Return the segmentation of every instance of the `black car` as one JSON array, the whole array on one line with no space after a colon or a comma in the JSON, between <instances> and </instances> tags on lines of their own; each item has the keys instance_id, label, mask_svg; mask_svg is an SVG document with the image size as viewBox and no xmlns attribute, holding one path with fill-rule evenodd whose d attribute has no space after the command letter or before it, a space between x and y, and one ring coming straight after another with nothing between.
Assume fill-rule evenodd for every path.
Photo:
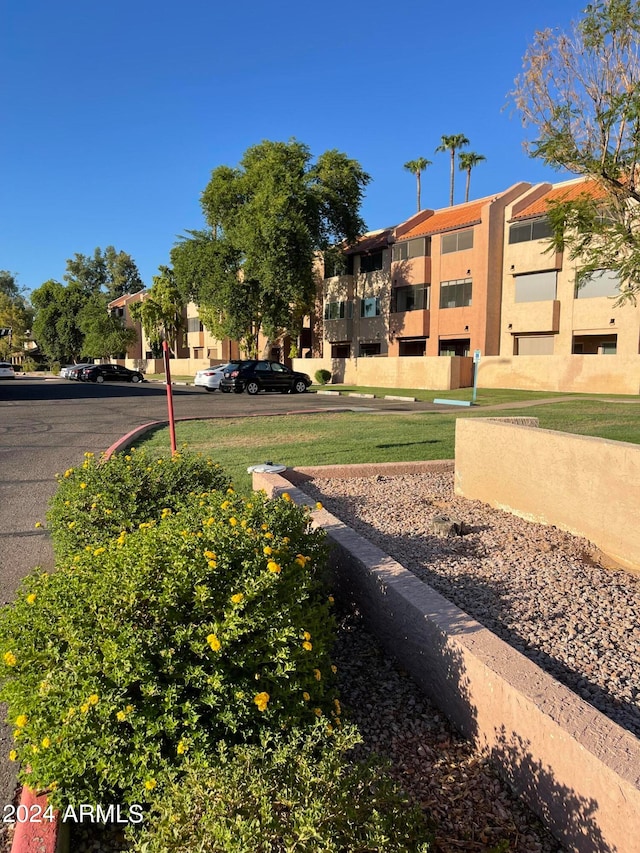
<instances>
[{"instance_id":1,"label":"black car","mask_svg":"<svg viewBox=\"0 0 640 853\"><path fill-rule=\"evenodd\" d=\"M244 360L229 364L222 377L220 384L220 391L240 393L246 390L248 394L254 395L262 390L269 391L279 391L283 393L303 393L313 383L309 376L303 373L293 371L281 363L267 360Z\"/></svg>"},{"instance_id":2,"label":"black car","mask_svg":"<svg viewBox=\"0 0 640 853\"><path fill-rule=\"evenodd\" d=\"M85 367L81 370L78 378L83 381L90 381L100 383L107 381L125 381L137 383L142 382L144 378L141 372L129 369L123 366L115 364L102 364Z\"/></svg>"}]
</instances>

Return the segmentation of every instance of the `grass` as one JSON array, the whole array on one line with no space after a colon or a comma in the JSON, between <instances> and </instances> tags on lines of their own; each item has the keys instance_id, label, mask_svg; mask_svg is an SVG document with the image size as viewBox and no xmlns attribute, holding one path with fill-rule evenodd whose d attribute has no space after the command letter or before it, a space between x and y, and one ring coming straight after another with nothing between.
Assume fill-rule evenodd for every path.
<instances>
[{"instance_id":1,"label":"grass","mask_svg":"<svg viewBox=\"0 0 640 853\"><path fill-rule=\"evenodd\" d=\"M211 456L230 474L238 490L244 493L250 492L250 477L245 470L249 465L270 461L291 467L328 464L449 459L454 458L455 422L460 417L486 416L490 413L474 410L462 413L420 412L413 414L332 413L241 418L226 418L178 423L176 427L177 443ZM550 429L640 444L640 402L612 402L591 399L496 411L496 416L526 416L539 417L540 428ZM168 428L158 430L136 444L161 453L170 446Z\"/></svg>"}]
</instances>

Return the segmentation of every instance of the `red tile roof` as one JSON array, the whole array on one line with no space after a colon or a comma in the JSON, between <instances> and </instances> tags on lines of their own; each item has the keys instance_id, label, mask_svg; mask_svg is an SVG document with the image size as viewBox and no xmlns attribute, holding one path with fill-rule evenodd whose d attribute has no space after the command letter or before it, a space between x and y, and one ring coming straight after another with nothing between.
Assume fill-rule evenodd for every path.
<instances>
[{"instance_id":1,"label":"red tile roof","mask_svg":"<svg viewBox=\"0 0 640 853\"><path fill-rule=\"evenodd\" d=\"M402 240L456 229L473 225L481 222L481 211L489 199L485 199L436 211L433 215L402 235Z\"/></svg>"},{"instance_id":2,"label":"red tile roof","mask_svg":"<svg viewBox=\"0 0 640 853\"><path fill-rule=\"evenodd\" d=\"M542 216L547 212L549 202L564 201L573 201L584 195L597 199L606 197L606 192L598 182L592 179L587 179L558 185L554 187L521 210L512 219L517 220Z\"/></svg>"},{"instance_id":3,"label":"red tile roof","mask_svg":"<svg viewBox=\"0 0 640 853\"><path fill-rule=\"evenodd\" d=\"M366 234L359 238L355 245L351 246L346 250L345 254L362 254L378 250L382 248L386 248L389 244L389 239L393 233L395 227L391 227Z\"/></svg>"}]
</instances>

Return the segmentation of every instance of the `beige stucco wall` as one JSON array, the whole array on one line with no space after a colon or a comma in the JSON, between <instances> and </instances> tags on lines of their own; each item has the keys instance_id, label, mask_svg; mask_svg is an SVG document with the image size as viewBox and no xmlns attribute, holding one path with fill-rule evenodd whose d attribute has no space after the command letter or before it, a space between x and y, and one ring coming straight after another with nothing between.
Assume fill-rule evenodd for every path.
<instances>
[{"instance_id":1,"label":"beige stucco wall","mask_svg":"<svg viewBox=\"0 0 640 853\"><path fill-rule=\"evenodd\" d=\"M507 354L500 356L481 358L478 372L478 386L482 388L506 388L530 390L637 395L640 391L640 355L553 355L517 356Z\"/></svg>"},{"instance_id":2,"label":"beige stucco wall","mask_svg":"<svg viewBox=\"0 0 640 853\"><path fill-rule=\"evenodd\" d=\"M475 499L539 522L552 525L587 538L604 552L624 565L640 569L640 530L638 524L638 509L640 505L640 445L544 430L485 419L458 419L456 426L455 459L455 491L466 498Z\"/></svg>"},{"instance_id":3,"label":"beige stucco wall","mask_svg":"<svg viewBox=\"0 0 640 853\"><path fill-rule=\"evenodd\" d=\"M326 369L332 373L332 383L373 387L404 388L418 388L438 390L446 390L469 386L471 382L471 359L458 357L375 357L344 359L318 358L293 360L293 369L307 373L313 379L317 369Z\"/></svg>"}]
</instances>

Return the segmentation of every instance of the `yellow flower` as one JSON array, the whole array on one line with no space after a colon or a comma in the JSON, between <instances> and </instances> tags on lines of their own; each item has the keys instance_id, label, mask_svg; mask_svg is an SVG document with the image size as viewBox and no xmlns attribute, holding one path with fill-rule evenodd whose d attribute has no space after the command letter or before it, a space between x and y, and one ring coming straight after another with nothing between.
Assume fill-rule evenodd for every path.
<instances>
[{"instance_id":1,"label":"yellow flower","mask_svg":"<svg viewBox=\"0 0 640 853\"><path fill-rule=\"evenodd\" d=\"M288 492L284 492L281 497L282 497L283 500L287 502L291 502L291 497Z\"/></svg>"},{"instance_id":2,"label":"yellow flower","mask_svg":"<svg viewBox=\"0 0 640 853\"><path fill-rule=\"evenodd\" d=\"M42 528L42 523L38 521L38 522L35 523L35 528Z\"/></svg>"},{"instance_id":3,"label":"yellow flower","mask_svg":"<svg viewBox=\"0 0 640 853\"><path fill-rule=\"evenodd\" d=\"M215 634L211 634L207 636L207 641L211 649L216 652L220 650L221 644L218 638Z\"/></svg>"},{"instance_id":4,"label":"yellow flower","mask_svg":"<svg viewBox=\"0 0 640 853\"><path fill-rule=\"evenodd\" d=\"M144 785L146 790L150 791L154 789L155 788L157 784L156 780L152 778L145 781ZM161 462L161 460L158 461Z\"/></svg>"},{"instance_id":5,"label":"yellow flower","mask_svg":"<svg viewBox=\"0 0 640 853\"><path fill-rule=\"evenodd\" d=\"M290 540L291 539L287 536L284 536L282 540L284 544L289 544Z\"/></svg>"},{"instance_id":6,"label":"yellow flower","mask_svg":"<svg viewBox=\"0 0 640 853\"><path fill-rule=\"evenodd\" d=\"M298 554L295 560L295 563L304 568L306 564L306 560L304 556L300 554Z\"/></svg>"},{"instance_id":7,"label":"yellow flower","mask_svg":"<svg viewBox=\"0 0 640 853\"><path fill-rule=\"evenodd\" d=\"M230 501L226 500L224 501L223 501L221 505L221 509L224 510L230 507L231 505Z\"/></svg>"},{"instance_id":8,"label":"yellow flower","mask_svg":"<svg viewBox=\"0 0 640 853\"><path fill-rule=\"evenodd\" d=\"M239 523L235 517L231 517L230 519L229 517L229 524L234 527L235 526Z\"/></svg>"},{"instance_id":9,"label":"yellow flower","mask_svg":"<svg viewBox=\"0 0 640 853\"><path fill-rule=\"evenodd\" d=\"M304 631L303 635L303 639L309 641L307 640L311 640L311 635L308 631Z\"/></svg>"},{"instance_id":10,"label":"yellow flower","mask_svg":"<svg viewBox=\"0 0 640 853\"><path fill-rule=\"evenodd\" d=\"M328 735L332 735L333 733L333 728L329 723L326 728L326 732Z\"/></svg>"},{"instance_id":11,"label":"yellow flower","mask_svg":"<svg viewBox=\"0 0 640 853\"><path fill-rule=\"evenodd\" d=\"M11 750L9 754L9 760L13 762L17 761L17 754L16 750Z\"/></svg>"},{"instance_id":12,"label":"yellow flower","mask_svg":"<svg viewBox=\"0 0 640 853\"><path fill-rule=\"evenodd\" d=\"M87 488L87 484L83 482L80 483L80 487L81 489L85 489Z\"/></svg>"},{"instance_id":13,"label":"yellow flower","mask_svg":"<svg viewBox=\"0 0 640 853\"><path fill-rule=\"evenodd\" d=\"M181 740L178 744L176 750L177 754L181 755L185 753L187 751L187 747L183 741Z\"/></svg>"},{"instance_id":14,"label":"yellow flower","mask_svg":"<svg viewBox=\"0 0 640 853\"><path fill-rule=\"evenodd\" d=\"M212 569L218 568L217 567L217 562L214 560L209 560L208 563L208 567Z\"/></svg>"},{"instance_id":15,"label":"yellow flower","mask_svg":"<svg viewBox=\"0 0 640 853\"><path fill-rule=\"evenodd\" d=\"M86 713L88 712L90 707L88 703L83 703L80 707L80 709L82 713Z\"/></svg>"},{"instance_id":16,"label":"yellow flower","mask_svg":"<svg viewBox=\"0 0 640 853\"><path fill-rule=\"evenodd\" d=\"M307 651L311 651L313 647L312 648L312 643L305 640L302 644L303 649Z\"/></svg>"},{"instance_id":17,"label":"yellow flower","mask_svg":"<svg viewBox=\"0 0 640 853\"><path fill-rule=\"evenodd\" d=\"M69 529L73 529L76 525L76 523L75 521L71 521L67 525Z\"/></svg>"},{"instance_id":18,"label":"yellow flower","mask_svg":"<svg viewBox=\"0 0 640 853\"><path fill-rule=\"evenodd\" d=\"M319 717L322 716L322 711L321 709L316 707L314 710L315 715Z\"/></svg>"},{"instance_id":19,"label":"yellow flower","mask_svg":"<svg viewBox=\"0 0 640 853\"><path fill-rule=\"evenodd\" d=\"M94 453L92 452L86 452L85 451L84 456L86 459L90 459L94 457Z\"/></svg>"},{"instance_id":20,"label":"yellow flower","mask_svg":"<svg viewBox=\"0 0 640 853\"><path fill-rule=\"evenodd\" d=\"M331 595L329 595L327 600L332 606L335 602L335 600L333 596Z\"/></svg>"},{"instance_id":21,"label":"yellow flower","mask_svg":"<svg viewBox=\"0 0 640 853\"><path fill-rule=\"evenodd\" d=\"M99 702L99 698L98 694L92 693L88 698L88 703L91 705L95 705Z\"/></svg>"},{"instance_id":22,"label":"yellow flower","mask_svg":"<svg viewBox=\"0 0 640 853\"><path fill-rule=\"evenodd\" d=\"M99 547L93 551L93 556L98 556L106 551L106 547Z\"/></svg>"},{"instance_id":23,"label":"yellow flower","mask_svg":"<svg viewBox=\"0 0 640 853\"><path fill-rule=\"evenodd\" d=\"M336 711L337 715L341 714L341 706L339 701L336 697L336 699L334 699L334 704Z\"/></svg>"},{"instance_id":24,"label":"yellow flower","mask_svg":"<svg viewBox=\"0 0 640 853\"><path fill-rule=\"evenodd\" d=\"M321 510L323 509L323 505L321 502L317 502L315 506L316 510Z\"/></svg>"},{"instance_id":25,"label":"yellow flower","mask_svg":"<svg viewBox=\"0 0 640 853\"><path fill-rule=\"evenodd\" d=\"M263 549L263 551L264 555L268 556L272 554L273 553L273 549L269 546L265 546Z\"/></svg>"},{"instance_id":26,"label":"yellow flower","mask_svg":"<svg viewBox=\"0 0 640 853\"><path fill-rule=\"evenodd\" d=\"M14 653L8 650L3 656L3 660L6 665L11 667L16 665L17 659Z\"/></svg>"},{"instance_id":27,"label":"yellow flower","mask_svg":"<svg viewBox=\"0 0 640 853\"><path fill-rule=\"evenodd\" d=\"M116 717L119 722L124 722L126 719L126 713L122 710L117 712Z\"/></svg>"},{"instance_id":28,"label":"yellow flower","mask_svg":"<svg viewBox=\"0 0 640 853\"><path fill-rule=\"evenodd\" d=\"M67 469L64 474L64 478L69 478L73 472L73 468L69 468L71 469Z\"/></svg>"},{"instance_id":29,"label":"yellow flower","mask_svg":"<svg viewBox=\"0 0 640 853\"><path fill-rule=\"evenodd\" d=\"M335 665L331 665L331 670L335 675L337 672L337 666Z\"/></svg>"},{"instance_id":30,"label":"yellow flower","mask_svg":"<svg viewBox=\"0 0 640 853\"><path fill-rule=\"evenodd\" d=\"M237 593L233 595L232 594L231 599L232 603L236 604L240 603L243 599L244 597L243 593Z\"/></svg>"},{"instance_id":31,"label":"yellow flower","mask_svg":"<svg viewBox=\"0 0 640 853\"><path fill-rule=\"evenodd\" d=\"M269 694L265 692L260 693L255 695L253 700L256 705L261 712L265 711L270 698Z\"/></svg>"},{"instance_id":32,"label":"yellow flower","mask_svg":"<svg viewBox=\"0 0 640 853\"><path fill-rule=\"evenodd\" d=\"M265 538L270 540L274 538L274 534L272 532L268 531L265 534Z\"/></svg>"},{"instance_id":33,"label":"yellow flower","mask_svg":"<svg viewBox=\"0 0 640 853\"><path fill-rule=\"evenodd\" d=\"M322 676L321 677L321 673L319 669L314 669L314 676L317 681L320 681Z\"/></svg>"},{"instance_id":34,"label":"yellow flower","mask_svg":"<svg viewBox=\"0 0 640 853\"><path fill-rule=\"evenodd\" d=\"M163 519L166 518L172 514L172 510L169 508L164 508L161 513L161 516Z\"/></svg>"},{"instance_id":35,"label":"yellow flower","mask_svg":"<svg viewBox=\"0 0 640 853\"><path fill-rule=\"evenodd\" d=\"M44 737L41 742L42 747L44 748L48 748L51 744L49 737Z\"/></svg>"},{"instance_id":36,"label":"yellow flower","mask_svg":"<svg viewBox=\"0 0 640 853\"><path fill-rule=\"evenodd\" d=\"M309 693L305 691L304 693L303 691L303 699L308 702L310 699L311 698Z\"/></svg>"},{"instance_id":37,"label":"yellow flower","mask_svg":"<svg viewBox=\"0 0 640 853\"><path fill-rule=\"evenodd\" d=\"M279 574L281 571L281 566L275 562L273 561L269 561L267 565L267 568L270 573Z\"/></svg>"},{"instance_id":38,"label":"yellow flower","mask_svg":"<svg viewBox=\"0 0 640 853\"><path fill-rule=\"evenodd\" d=\"M215 553L209 550L205 550L203 553L206 558L210 560L216 560L217 558Z\"/></svg>"}]
</instances>

